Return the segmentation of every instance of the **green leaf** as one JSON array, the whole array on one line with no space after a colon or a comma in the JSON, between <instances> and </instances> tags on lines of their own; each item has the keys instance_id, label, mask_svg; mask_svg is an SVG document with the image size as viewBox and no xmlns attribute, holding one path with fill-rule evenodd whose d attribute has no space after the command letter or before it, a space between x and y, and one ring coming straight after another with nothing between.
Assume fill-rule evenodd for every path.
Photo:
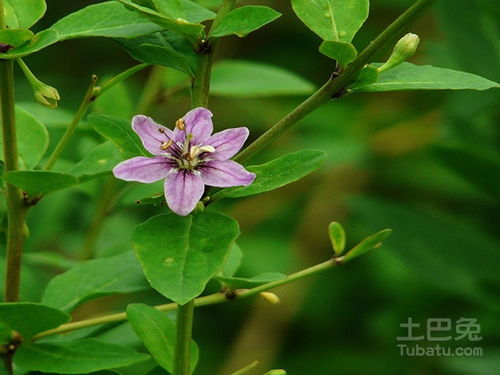
<instances>
[{"instance_id":1,"label":"green leaf","mask_svg":"<svg viewBox=\"0 0 500 375\"><path fill-rule=\"evenodd\" d=\"M357 51L355 47L351 43L347 42L335 41L323 41L319 47L319 51L323 54L337 61L342 67L346 67L349 63L355 59L357 55Z\"/></svg>"},{"instance_id":2,"label":"green leaf","mask_svg":"<svg viewBox=\"0 0 500 375\"><path fill-rule=\"evenodd\" d=\"M18 148L19 157L26 168L30 169L35 167L43 156L48 146L49 140L49 136L47 130L44 125L28 112L21 108L16 106L16 124ZM0 133L0 157L3 161L3 137Z\"/></svg>"},{"instance_id":3,"label":"green leaf","mask_svg":"<svg viewBox=\"0 0 500 375\"><path fill-rule=\"evenodd\" d=\"M347 261L359 256L369 251L377 248L381 246L383 241L391 234L392 230L390 229L385 229L374 234L363 239L363 240L350 250L343 256L343 260Z\"/></svg>"},{"instance_id":4,"label":"green leaf","mask_svg":"<svg viewBox=\"0 0 500 375\"><path fill-rule=\"evenodd\" d=\"M30 30L24 29L4 29L0 31L0 43L7 44L15 48L16 48L33 39L34 35Z\"/></svg>"},{"instance_id":5,"label":"green leaf","mask_svg":"<svg viewBox=\"0 0 500 375\"><path fill-rule=\"evenodd\" d=\"M304 24L324 40L331 41L335 41L350 42L356 33L361 27L368 16L369 10L369 0L292 0L292 6L295 13Z\"/></svg>"},{"instance_id":6,"label":"green leaf","mask_svg":"<svg viewBox=\"0 0 500 375\"><path fill-rule=\"evenodd\" d=\"M23 255L23 259L28 263L37 266L46 266L64 270L72 268L79 264L78 260L71 259L53 251L37 251L35 252L30 252Z\"/></svg>"},{"instance_id":7,"label":"green leaf","mask_svg":"<svg viewBox=\"0 0 500 375\"><path fill-rule=\"evenodd\" d=\"M80 304L91 299L112 294L127 293L148 289L148 285L145 279L138 263L133 253L131 251L111 257L91 260L83 263L53 278L49 283L43 295L42 302L46 305L58 308L65 311L70 311Z\"/></svg>"},{"instance_id":8,"label":"green leaf","mask_svg":"<svg viewBox=\"0 0 500 375\"><path fill-rule=\"evenodd\" d=\"M238 223L231 218L221 214L208 211L193 216L178 216L174 214L169 214L157 216L136 227L133 236L133 243L139 260L146 276L152 287L168 298L180 304L184 304L202 293L206 284L222 269L224 262L229 253L231 245L239 234Z\"/></svg>"},{"instance_id":9,"label":"green leaf","mask_svg":"<svg viewBox=\"0 0 500 375\"><path fill-rule=\"evenodd\" d=\"M58 40L63 40L83 37L96 36L122 38L131 38L162 30L163 29L156 24L149 21L135 12L128 10L122 5L115 1L107 1L99 4L90 5L63 18L54 24L50 29L56 31L58 36Z\"/></svg>"},{"instance_id":10,"label":"green leaf","mask_svg":"<svg viewBox=\"0 0 500 375\"><path fill-rule=\"evenodd\" d=\"M149 8L141 6L129 0L117 0L128 8L147 18L152 22L157 24L163 28L185 35L194 41L203 32L204 26L198 23L193 23L182 17L174 17L163 14Z\"/></svg>"},{"instance_id":11,"label":"green leaf","mask_svg":"<svg viewBox=\"0 0 500 375\"><path fill-rule=\"evenodd\" d=\"M211 93L218 96L241 97L262 97L286 95L305 95L314 92L314 85L296 74L278 67L271 65L249 61L241 60L227 60L215 64L211 82Z\"/></svg>"},{"instance_id":12,"label":"green leaf","mask_svg":"<svg viewBox=\"0 0 500 375\"><path fill-rule=\"evenodd\" d=\"M210 34L213 37L219 37L234 34L240 37L244 37L251 32L256 30L273 21L281 16L281 14L271 8L264 6L244 6L235 9L228 13Z\"/></svg>"},{"instance_id":13,"label":"green leaf","mask_svg":"<svg viewBox=\"0 0 500 375\"><path fill-rule=\"evenodd\" d=\"M175 18L180 17L185 19L192 23L198 23L215 18L215 13L192 1L188 0L131 0L135 3L141 6L156 10L165 15ZM175 12L178 15L174 16Z\"/></svg>"},{"instance_id":14,"label":"green leaf","mask_svg":"<svg viewBox=\"0 0 500 375\"><path fill-rule=\"evenodd\" d=\"M185 17L185 15L181 8L180 0L151 0L154 6L160 13L169 17L174 18Z\"/></svg>"},{"instance_id":15,"label":"green leaf","mask_svg":"<svg viewBox=\"0 0 500 375\"><path fill-rule=\"evenodd\" d=\"M127 366L134 363L147 360L149 356L115 344L108 343L91 338L70 341L47 343L24 344L19 347L14 356L14 363L22 369L25 370L71 374L79 374L102 370Z\"/></svg>"},{"instance_id":16,"label":"green leaf","mask_svg":"<svg viewBox=\"0 0 500 375\"><path fill-rule=\"evenodd\" d=\"M11 29L16 28L21 28L28 29L38 21L46 13L46 5L45 0L32 0L28 1L24 0L4 0L3 2L6 26Z\"/></svg>"},{"instance_id":17,"label":"green leaf","mask_svg":"<svg viewBox=\"0 0 500 375\"><path fill-rule=\"evenodd\" d=\"M0 53L0 58L16 58L25 56L38 51L62 40L85 37L99 37L132 38L163 30L161 26L149 21L140 15L123 7L122 5L115 1L108 1L102 3L91 5L69 15L63 18L47 29L35 35L31 43L26 44L7 53Z\"/></svg>"},{"instance_id":18,"label":"green leaf","mask_svg":"<svg viewBox=\"0 0 500 375\"><path fill-rule=\"evenodd\" d=\"M225 262L222 271L222 275L230 277L234 275L240 266L243 258L243 253L240 247L236 243L232 243L230 252Z\"/></svg>"},{"instance_id":19,"label":"green leaf","mask_svg":"<svg viewBox=\"0 0 500 375\"><path fill-rule=\"evenodd\" d=\"M110 173L117 164L123 160L116 147L110 142L106 142L97 146L88 153L82 160L67 172L70 174L78 177L81 182Z\"/></svg>"},{"instance_id":20,"label":"green leaf","mask_svg":"<svg viewBox=\"0 0 500 375\"><path fill-rule=\"evenodd\" d=\"M484 150L478 150L468 147L447 145L443 145L433 149L433 154L436 155L438 160L457 174L464 178L473 185L485 193L490 195L494 198L499 198L500 186L500 179L496 171L500 171L500 158L497 153L489 153Z\"/></svg>"},{"instance_id":21,"label":"green leaf","mask_svg":"<svg viewBox=\"0 0 500 375\"><path fill-rule=\"evenodd\" d=\"M120 151L121 155L125 158L130 158L136 156L147 156L143 148L139 138L133 130L131 126L130 122L117 117L101 115L96 115L92 114L87 118L92 124L97 132L112 142Z\"/></svg>"},{"instance_id":22,"label":"green leaf","mask_svg":"<svg viewBox=\"0 0 500 375\"><path fill-rule=\"evenodd\" d=\"M215 277L215 279L231 289L250 289L259 286L263 285L270 282L281 280L287 277L287 275L279 273L273 273L269 272L254 276L250 278L234 277L219 276Z\"/></svg>"},{"instance_id":23,"label":"green leaf","mask_svg":"<svg viewBox=\"0 0 500 375\"><path fill-rule=\"evenodd\" d=\"M145 36L132 39L116 39L130 54L134 58L139 61L147 63L166 66L187 73L192 76L197 64L197 57L190 43L185 39L180 37L174 33L167 31L159 33L155 33Z\"/></svg>"},{"instance_id":24,"label":"green leaf","mask_svg":"<svg viewBox=\"0 0 500 375\"><path fill-rule=\"evenodd\" d=\"M127 306L127 315L129 322L136 333L142 341L157 363L163 368L172 374L173 371L173 362L176 339L176 325L165 313L159 311L154 308L144 304L132 304ZM191 339L190 371L191 373L195 370L198 359L198 348L195 342Z\"/></svg>"},{"instance_id":25,"label":"green leaf","mask_svg":"<svg viewBox=\"0 0 500 375\"><path fill-rule=\"evenodd\" d=\"M345 231L341 224L335 222L331 222L328 227L329 235L335 255L337 256L342 254L345 248L346 240L346 236Z\"/></svg>"},{"instance_id":26,"label":"green leaf","mask_svg":"<svg viewBox=\"0 0 500 375\"><path fill-rule=\"evenodd\" d=\"M39 33L34 36L30 43L23 44L23 45L17 48L13 49L6 53L0 53L0 58L5 59L11 59L25 56L38 51L59 41L57 32L54 30L48 29Z\"/></svg>"},{"instance_id":27,"label":"green leaf","mask_svg":"<svg viewBox=\"0 0 500 375\"><path fill-rule=\"evenodd\" d=\"M36 334L40 332L55 328L62 324L66 323L70 320L70 316L66 313L52 307L46 306L41 304L28 302L18 302L14 303L0 303L0 322L21 334L24 340L28 340Z\"/></svg>"},{"instance_id":28,"label":"green leaf","mask_svg":"<svg viewBox=\"0 0 500 375\"><path fill-rule=\"evenodd\" d=\"M180 0L181 8L185 15L187 20L193 23L198 23L213 19L215 18L216 14L210 10L200 5L193 1L187 0ZM165 0L163 1L169 1Z\"/></svg>"},{"instance_id":29,"label":"green leaf","mask_svg":"<svg viewBox=\"0 0 500 375\"><path fill-rule=\"evenodd\" d=\"M322 151L312 150L302 150L297 152L288 154L266 163L259 165L247 167L247 170L256 174L256 178L251 185L244 187L227 188L221 192L221 196L234 198L239 197L243 197L258 194L279 188L292 182L296 181L312 172L321 166L326 157L326 153Z\"/></svg>"},{"instance_id":30,"label":"green leaf","mask_svg":"<svg viewBox=\"0 0 500 375\"><path fill-rule=\"evenodd\" d=\"M67 188L72 186L78 183L78 179L71 175L64 173L50 171L36 170L31 171L14 171L8 172L5 176L5 180L11 184L20 188L30 195L36 195L42 193L46 193Z\"/></svg>"},{"instance_id":31,"label":"green leaf","mask_svg":"<svg viewBox=\"0 0 500 375\"><path fill-rule=\"evenodd\" d=\"M467 89L478 90L484 90L500 87L498 83L489 80L473 74L444 68L440 68L428 65L420 66L405 62L400 65L385 72L381 73L377 82L364 86L355 86L352 91L365 92L378 92L408 90L463 90ZM372 64L377 67L382 64Z\"/></svg>"}]
</instances>

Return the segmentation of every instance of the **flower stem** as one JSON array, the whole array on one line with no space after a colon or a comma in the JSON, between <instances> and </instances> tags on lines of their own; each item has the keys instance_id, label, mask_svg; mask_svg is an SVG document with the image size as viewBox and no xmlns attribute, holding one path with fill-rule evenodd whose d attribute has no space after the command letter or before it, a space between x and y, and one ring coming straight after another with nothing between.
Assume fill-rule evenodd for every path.
<instances>
[{"instance_id":1,"label":"flower stem","mask_svg":"<svg viewBox=\"0 0 500 375\"><path fill-rule=\"evenodd\" d=\"M195 299L183 305L177 304L176 344L174 355L174 375L190 375L190 352L191 338L195 301ZM191 102L193 108L200 107L207 107L208 105L212 67L219 40L217 39L208 41L202 40L199 45L198 58L198 65L192 82L191 93ZM237 0L223 0L216 17L212 24L211 29L233 8Z\"/></svg>"},{"instance_id":2,"label":"flower stem","mask_svg":"<svg viewBox=\"0 0 500 375\"><path fill-rule=\"evenodd\" d=\"M194 78L192 82L191 92L192 104L193 107L207 107L208 103L210 87L210 82L214 58L219 44L220 39L218 38L201 41L199 48L198 67ZM221 21L233 8L238 0L224 0L221 5L213 22L208 33L210 36L210 31L215 29Z\"/></svg>"},{"instance_id":3,"label":"flower stem","mask_svg":"<svg viewBox=\"0 0 500 375\"><path fill-rule=\"evenodd\" d=\"M223 293L217 293L193 299L195 307L199 307L224 303L247 298L257 295L262 292L314 275L321 273L329 269L339 266L342 262L342 258L331 259L321 263L294 273L282 279L264 284L255 288L243 290L237 290L229 296ZM128 320L126 313L117 313L95 318L78 321L61 325L57 328L42 332L35 336L36 339L52 335L59 334L93 326L103 324L120 322ZM156 306L155 308L160 311L175 311L179 306L174 303L170 303Z\"/></svg>"},{"instance_id":4,"label":"flower stem","mask_svg":"<svg viewBox=\"0 0 500 375\"><path fill-rule=\"evenodd\" d=\"M99 89L97 93L96 97L103 94L106 91L115 85L123 81L129 77L137 72L142 70L151 65L147 63L142 63L134 66L120 73L106 81Z\"/></svg>"},{"instance_id":5,"label":"flower stem","mask_svg":"<svg viewBox=\"0 0 500 375\"><path fill-rule=\"evenodd\" d=\"M72 120L72 121L59 141L49 158L44 168L46 170L51 170L62 152L68 144L72 136L76 130L81 120L87 111L91 104L94 99L94 97L97 79L97 75L92 75L91 81L79 107Z\"/></svg>"},{"instance_id":6,"label":"flower stem","mask_svg":"<svg viewBox=\"0 0 500 375\"><path fill-rule=\"evenodd\" d=\"M21 190L14 186L7 183L6 188L7 212L8 219L7 238L7 253L5 283L5 301L10 302L18 301L19 294L21 271L21 263L24 238L25 216L26 218L27 207L24 203L23 196ZM18 169L18 159L16 129L15 108L14 80L13 69L14 60L0 60L0 101L4 156L4 172L14 171ZM0 0L0 29L6 29L5 19L4 6L3 0ZM8 370L12 371L11 366L7 366Z\"/></svg>"},{"instance_id":7,"label":"flower stem","mask_svg":"<svg viewBox=\"0 0 500 375\"><path fill-rule=\"evenodd\" d=\"M174 357L174 368L173 375L190 375L190 363L191 339L194 310L194 300L192 300L183 305L177 305L177 319L176 326L177 324L176 343Z\"/></svg>"},{"instance_id":8,"label":"flower stem","mask_svg":"<svg viewBox=\"0 0 500 375\"><path fill-rule=\"evenodd\" d=\"M21 190L14 186L6 183L6 191L8 218L7 241L7 255L5 281L5 301L10 302L17 301L19 296L21 269L22 249L23 251L25 220L27 208L24 202ZM4 148L4 170L6 172L18 170L18 158L16 129L14 89L13 60L0 60L0 89L2 120L3 148ZM0 12L3 12L3 7L0 6Z\"/></svg>"},{"instance_id":9,"label":"flower stem","mask_svg":"<svg viewBox=\"0 0 500 375\"><path fill-rule=\"evenodd\" d=\"M237 162L242 162L248 159L269 145L279 136L307 115L325 103L330 99L341 96L348 86L355 78L359 71L368 63L375 53L392 40L399 38L403 35L407 26L420 16L422 12L437 0L418 0L392 23L374 40L347 66L345 70L336 77L332 76L321 88L263 134L234 158Z\"/></svg>"}]
</instances>

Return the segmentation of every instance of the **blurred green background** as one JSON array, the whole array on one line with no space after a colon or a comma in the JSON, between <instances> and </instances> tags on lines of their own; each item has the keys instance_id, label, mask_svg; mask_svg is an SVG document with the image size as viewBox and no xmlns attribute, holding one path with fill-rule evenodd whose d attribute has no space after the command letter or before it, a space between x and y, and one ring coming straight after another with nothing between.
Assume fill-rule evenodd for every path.
<instances>
[{"instance_id":1,"label":"blurred green background","mask_svg":"<svg viewBox=\"0 0 500 375\"><path fill-rule=\"evenodd\" d=\"M329 155L321 170L292 185L253 198L219 203L219 208L238 219L243 232L239 242L245 256L240 274L249 276L270 271L289 273L327 259L331 254L326 225L333 220L344 223L350 245L376 231L390 226L394 232L381 249L328 273L278 289L282 304L275 306L257 299L197 309L194 337L202 349L197 375L227 374L255 360L262 362L255 375L272 368L286 368L290 375L360 375L396 374L407 375L442 374L497 375L500 370L500 249L499 214L500 168L499 90L483 92L404 92L352 95L333 102L310 115L252 162L265 161L302 148L322 149ZM38 301L49 279L79 261L84 253L107 256L130 249L130 238L133 227L164 208L133 204L135 199L162 190L156 186L127 185L105 176L66 191L52 194L31 211L23 283L23 299ZM459 69L500 82L500 3L489 0L442 0L410 29L421 37L420 49L411 62ZM136 63L115 41L94 38L63 42L25 59L40 79L58 88L62 98L59 109L50 112L32 101L31 92L18 71L17 99L49 127L52 147L57 141L84 93L91 74L109 78ZM249 60L283 66L319 87L334 69L332 61L317 52L320 40L293 15L289 0L261 1L284 14L280 19L245 38L229 37L222 42L219 58ZM178 85L178 74L169 69L146 70L136 75L98 100L92 111L128 118L139 109L168 126L189 109L188 90ZM482 346L482 357L402 357L395 338L406 333L400 326L410 316L425 328L427 318L477 318L484 336L481 342L449 341L442 346ZM229 98L215 95L210 101L216 128L248 126L253 139L300 103L305 97ZM372 0L370 17L353 42L360 50L413 1L409 0ZM106 311L120 311L130 302L165 303L160 295L146 293L101 299L78 308L75 318L94 316ZM56 169L67 170L103 141L85 121ZM107 340L141 348L139 340L127 324L89 329L72 335L96 334ZM96 1L48 0L48 14L37 27L45 28L59 18ZM156 85L157 93L146 107L141 95L146 82ZM150 363L125 370L125 374L145 374ZM390 49L381 52L375 61L384 61Z\"/></svg>"}]
</instances>

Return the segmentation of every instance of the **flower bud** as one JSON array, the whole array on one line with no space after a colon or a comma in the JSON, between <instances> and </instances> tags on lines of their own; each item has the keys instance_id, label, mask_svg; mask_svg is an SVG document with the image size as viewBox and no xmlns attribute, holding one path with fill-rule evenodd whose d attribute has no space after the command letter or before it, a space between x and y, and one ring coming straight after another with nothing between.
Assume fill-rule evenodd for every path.
<instances>
[{"instance_id":1,"label":"flower bud","mask_svg":"<svg viewBox=\"0 0 500 375\"><path fill-rule=\"evenodd\" d=\"M33 85L35 99L41 104L49 108L53 109L57 107L60 100L59 92L53 87L47 85L39 81L39 85L36 87Z\"/></svg>"},{"instance_id":2,"label":"flower bud","mask_svg":"<svg viewBox=\"0 0 500 375\"><path fill-rule=\"evenodd\" d=\"M24 73L27 80L33 88L34 94L35 99L41 104L47 107L52 109L56 108L60 100L60 96L57 89L46 84L39 80L31 71L22 59L17 59L20 66Z\"/></svg>"},{"instance_id":3,"label":"flower bud","mask_svg":"<svg viewBox=\"0 0 500 375\"><path fill-rule=\"evenodd\" d=\"M270 292L261 292L260 295L263 298L268 302L272 304L278 304L281 302L279 297L274 293Z\"/></svg>"},{"instance_id":4,"label":"flower bud","mask_svg":"<svg viewBox=\"0 0 500 375\"><path fill-rule=\"evenodd\" d=\"M419 42L419 38L417 34L408 33L399 40L396 44L390 57L382 66L378 68L379 73L391 69L412 57L415 53L417 49Z\"/></svg>"}]
</instances>

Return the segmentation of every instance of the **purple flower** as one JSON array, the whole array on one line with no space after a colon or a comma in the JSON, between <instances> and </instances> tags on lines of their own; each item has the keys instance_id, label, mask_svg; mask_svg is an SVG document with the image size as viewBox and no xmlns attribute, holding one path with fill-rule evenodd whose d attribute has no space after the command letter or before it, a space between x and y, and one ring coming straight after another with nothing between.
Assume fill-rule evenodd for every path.
<instances>
[{"instance_id":1,"label":"purple flower","mask_svg":"<svg viewBox=\"0 0 500 375\"><path fill-rule=\"evenodd\" d=\"M155 122L150 118L142 115L135 116L132 121L132 128L139 135L146 150L153 154L153 157L135 157L118 164L113 170L114 175L121 180L149 183L165 179L164 188L166 201L170 209L179 215L187 215L194 209L204 193L204 185L220 187L246 186L252 183L255 178L255 174L248 172L243 166L229 159L240 150L248 136L249 132L246 127L235 128L229 129L213 134L212 114L209 110L200 107L190 111L182 118L178 120L173 131Z\"/></svg>"}]
</instances>

